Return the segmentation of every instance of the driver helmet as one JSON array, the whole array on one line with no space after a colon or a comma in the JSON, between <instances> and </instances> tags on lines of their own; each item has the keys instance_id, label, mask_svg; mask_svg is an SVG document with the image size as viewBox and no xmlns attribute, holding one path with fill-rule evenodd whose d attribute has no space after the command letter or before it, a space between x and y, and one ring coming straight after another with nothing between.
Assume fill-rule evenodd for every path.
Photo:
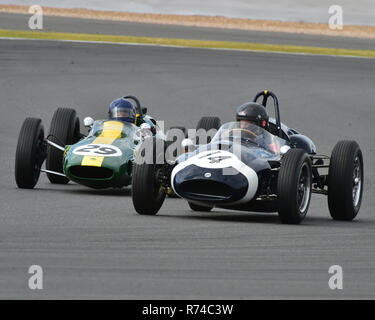
<instances>
[{"instance_id":1,"label":"driver helmet","mask_svg":"<svg viewBox=\"0 0 375 320\"><path fill-rule=\"evenodd\" d=\"M240 126L244 129L250 126L250 124L254 124L262 128L267 130L269 121L269 117L264 106L254 102L250 102L242 105L237 109L236 116L236 121L240 121Z\"/></svg>"},{"instance_id":2,"label":"driver helmet","mask_svg":"<svg viewBox=\"0 0 375 320\"><path fill-rule=\"evenodd\" d=\"M132 123L135 123L136 117L136 109L132 102L127 99L123 98L119 98L113 101L112 101L109 107L109 119L112 120L124 121Z\"/></svg>"}]
</instances>

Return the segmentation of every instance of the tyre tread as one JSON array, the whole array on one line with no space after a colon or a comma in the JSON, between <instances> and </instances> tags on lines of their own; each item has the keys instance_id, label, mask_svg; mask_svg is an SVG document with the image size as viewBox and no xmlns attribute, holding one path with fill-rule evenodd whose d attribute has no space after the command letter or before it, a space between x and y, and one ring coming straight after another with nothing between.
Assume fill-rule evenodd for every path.
<instances>
[{"instance_id":1,"label":"tyre tread","mask_svg":"<svg viewBox=\"0 0 375 320\"><path fill-rule=\"evenodd\" d=\"M358 212L353 206L351 194L351 188L347 187L352 183L352 175L354 163L354 159L357 154L360 155L362 166L362 193L363 191L363 160L361 151L358 143L354 141L342 140L337 143L334 148L331 155L330 165L328 177L328 204L331 217L335 220L343 220L348 221L354 219Z\"/></svg>"},{"instance_id":2,"label":"tyre tread","mask_svg":"<svg viewBox=\"0 0 375 320\"><path fill-rule=\"evenodd\" d=\"M15 161L15 177L17 186L20 188L32 189L36 184L39 177L40 172L35 175L34 168L36 159L34 159L35 155L35 140L42 129L44 137L44 131L41 119L35 118L26 118L22 126L19 134L16 152Z\"/></svg>"},{"instance_id":3,"label":"tyre tread","mask_svg":"<svg viewBox=\"0 0 375 320\"><path fill-rule=\"evenodd\" d=\"M48 139L53 142L60 145L62 142L65 145L71 144L75 142L74 131L75 122L79 121L75 110L71 108L58 108L53 115L50 127L49 134L52 136ZM46 166L47 170L63 173L63 163L62 165L63 156L62 151L48 145L47 150L47 157ZM69 182L68 178L47 173L47 175L51 183L61 184L65 184Z\"/></svg>"},{"instance_id":4,"label":"tyre tread","mask_svg":"<svg viewBox=\"0 0 375 320\"><path fill-rule=\"evenodd\" d=\"M311 160L303 149L290 149L283 157L282 165L279 172L277 186L279 219L284 223L298 224L302 221L306 213L301 217L299 210L295 205L296 203L296 191L293 186L297 187L298 172L296 172L296 168L302 166L303 162L308 161L311 171ZM308 206L306 210L308 210Z\"/></svg>"}]
</instances>

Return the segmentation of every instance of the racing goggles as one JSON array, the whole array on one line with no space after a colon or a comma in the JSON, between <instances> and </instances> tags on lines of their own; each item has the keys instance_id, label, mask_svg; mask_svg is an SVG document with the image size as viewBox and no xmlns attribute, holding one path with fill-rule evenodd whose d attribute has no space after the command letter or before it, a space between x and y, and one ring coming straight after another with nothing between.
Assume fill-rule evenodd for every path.
<instances>
[{"instance_id":1,"label":"racing goggles","mask_svg":"<svg viewBox=\"0 0 375 320\"><path fill-rule=\"evenodd\" d=\"M134 111L128 108L114 107L110 112L110 118L116 119L120 118L121 119L127 120L130 122L134 122L135 118L135 114Z\"/></svg>"}]
</instances>

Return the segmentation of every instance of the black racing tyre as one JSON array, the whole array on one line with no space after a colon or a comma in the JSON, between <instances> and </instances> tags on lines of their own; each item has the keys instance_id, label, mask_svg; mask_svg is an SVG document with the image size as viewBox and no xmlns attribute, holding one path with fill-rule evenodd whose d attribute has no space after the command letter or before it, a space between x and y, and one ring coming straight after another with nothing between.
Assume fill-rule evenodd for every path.
<instances>
[{"instance_id":1,"label":"black racing tyre","mask_svg":"<svg viewBox=\"0 0 375 320\"><path fill-rule=\"evenodd\" d=\"M357 142L353 141L339 141L334 148L331 156L328 177L328 204L331 217L335 220L351 221L355 218L359 211L361 205L362 199L364 180L364 175L363 158L361 150Z\"/></svg>"},{"instance_id":2,"label":"black racing tyre","mask_svg":"<svg viewBox=\"0 0 375 320\"><path fill-rule=\"evenodd\" d=\"M68 108L58 108L53 115L50 127L48 140L64 147L64 146L73 144L80 140L80 126L79 119L74 109ZM47 150L46 169L49 170L63 173L63 152L55 147L48 145ZM67 184L70 180L65 177L47 173L47 175L51 183L58 184Z\"/></svg>"},{"instance_id":3,"label":"black racing tyre","mask_svg":"<svg viewBox=\"0 0 375 320\"><path fill-rule=\"evenodd\" d=\"M202 139L205 140L201 142L200 139L198 132L197 133L196 143L197 145L201 144L210 143L213 137L216 132L221 126L221 122L220 118L216 117L202 117L199 121L197 125L196 130L202 129L206 131L208 133L207 137L207 142L205 141L206 139Z\"/></svg>"},{"instance_id":4,"label":"black racing tyre","mask_svg":"<svg viewBox=\"0 0 375 320\"><path fill-rule=\"evenodd\" d=\"M208 212L212 210L213 208L214 207L210 207L198 205L194 203L190 202L188 202L190 209L194 211L203 212Z\"/></svg>"},{"instance_id":5,"label":"black racing tyre","mask_svg":"<svg viewBox=\"0 0 375 320\"><path fill-rule=\"evenodd\" d=\"M174 129L178 129L182 131L186 139L187 135L187 131L185 127L179 126L173 126L169 128L171 129L169 130Z\"/></svg>"},{"instance_id":6,"label":"black racing tyre","mask_svg":"<svg viewBox=\"0 0 375 320\"><path fill-rule=\"evenodd\" d=\"M134 207L137 213L141 215L156 215L165 200L166 194L158 178L161 171L165 166L165 151L166 147L164 141L156 138L148 138L142 143L144 144L143 148L148 148L152 146L153 150L153 159L152 163L145 162L140 164L141 160L144 155L143 149L137 152L133 168L132 185L132 199ZM164 147L160 147L163 145L164 143Z\"/></svg>"},{"instance_id":7,"label":"black racing tyre","mask_svg":"<svg viewBox=\"0 0 375 320\"><path fill-rule=\"evenodd\" d=\"M291 149L282 157L280 170L278 176L277 189L279 218L283 223L294 224L298 224L306 217L310 202L312 190L312 174L311 159L305 151L301 149Z\"/></svg>"},{"instance_id":8,"label":"black racing tyre","mask_svg":"<svg viewBox=\"0 0 375 320\"><path fill-rule=\"evenodd\" d=\"M26 118L21 128L19 135L16 152L15 161L15 175L16 183L19 188L31 189L34 188L39 178L41 166L45 158L44 130L41 119L33 118Z\"/></svg>"}]
</instances>

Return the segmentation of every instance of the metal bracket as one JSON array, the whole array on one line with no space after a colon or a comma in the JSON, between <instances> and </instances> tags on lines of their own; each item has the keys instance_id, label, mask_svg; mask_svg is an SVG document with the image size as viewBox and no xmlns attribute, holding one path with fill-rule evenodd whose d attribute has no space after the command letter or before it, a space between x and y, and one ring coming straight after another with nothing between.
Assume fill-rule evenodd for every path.
<instances>
[{"instance_id":1,"label":"metal bracket","mask_svg":"<svg viewBox=\"0 0 375 320\"><path fill-rule=\"evenodd\" d=\"M62 151L65 151L65 147L63 147L49 140L46 140L47 144L48 144Z\"/></svg>"},{"instance_id":2,"label":"metal bracket","mask_svg":"<svg viewBox=\"0 0 375 320\"><path fill-rule=\"evenodd\" d=\"M326 195L328 195L328 191L324 189L325 190L312 189L312 193Z\"/></svg>"},{"instance_id":3,"label":"metal bracket","mask_svg":"<svg viewBox=\"0 0 375 320\"><path fill-rule=\"evenodd\" d=\"M60 176L66 177L66 175L61 173L49 170L44 169L40 169L41 173L42 172L48 173Z\"/></svg>"}]
</instances>

